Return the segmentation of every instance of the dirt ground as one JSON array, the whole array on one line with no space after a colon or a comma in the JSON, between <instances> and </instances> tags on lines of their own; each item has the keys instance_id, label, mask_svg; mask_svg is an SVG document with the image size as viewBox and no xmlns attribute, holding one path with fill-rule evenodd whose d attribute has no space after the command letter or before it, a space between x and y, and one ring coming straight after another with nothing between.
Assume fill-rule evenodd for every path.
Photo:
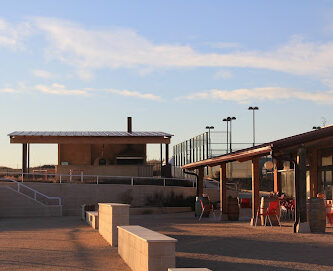
<instances>
[{"instance_id":1,"label":"dirt ground","mask_svg":"<svg viewBox=\"0 0 333 271\"><path fill-rule=\"evenodd\" d=\"M217 222L206 218L199 223L192 213L181 214L132 216L129 222L133 225L141 225L168 235L177 239L176 252L176 267L205 267L214 271L227 270L333 270L333 228L328 226L326 234L293 234L291 223L284 223L282 227L251 227L248 222ZM0 270L117 270L126 271L130 270L117 253L117 249L112 247L94 230L83 222L81 222L79 217L52 217L54 218L0 219Z\"/></svg>"},{"instance_id":2,"label":"dirt ground","mask_svg":"<svg viewBox=\"0 0 333 271\"><path fill-rule=\"evenodd\" d=\"M101 270L130 271L129 267L124 263L118 254L116 248L112 248L96 231L81 221L79 217L51 217L49 218L4 218L0 220L0 270L58 270Z\"/></svg>"},{"instance_id":3,"label":"dirt ground","mask_svg":"<svg viewBox=\"0 0 333 271\"><path fill-rule=\"evenodd\" d=\"M333 228L329 226L326 234L296 234L292 233L292 223L283 223L282 227L251 227L247 221L239 222L223 222L217 223L207 218L198 222L193 213L187 213L183 214L131 216L131 224L136 224L144 226L168 235L178 240L176 247L176 267L205 267L215 271L224 270L254 270L258 271L263 270L267 271L274 270L333 270Z\"/></svg>"}]
</instances>

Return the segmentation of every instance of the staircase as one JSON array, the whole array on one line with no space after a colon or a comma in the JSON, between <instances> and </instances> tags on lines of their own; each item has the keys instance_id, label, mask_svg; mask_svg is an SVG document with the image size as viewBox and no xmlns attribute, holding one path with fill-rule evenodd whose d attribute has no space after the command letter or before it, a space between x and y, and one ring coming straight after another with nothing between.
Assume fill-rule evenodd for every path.
<instances>
[{"instance_id":1,"label":"staircase","mask_svg":"<svg viewBox=\"0 0 333 271\"><path fill-rule=\"evenodd\" d=\"M0 217L27 217L50 216L62 216L62 210L61 199L56 197L49 197L29 187L15 181L6 179L5 181L9 181L13 183L1 183L0 188Z\"/></svg>"}]
</instances>

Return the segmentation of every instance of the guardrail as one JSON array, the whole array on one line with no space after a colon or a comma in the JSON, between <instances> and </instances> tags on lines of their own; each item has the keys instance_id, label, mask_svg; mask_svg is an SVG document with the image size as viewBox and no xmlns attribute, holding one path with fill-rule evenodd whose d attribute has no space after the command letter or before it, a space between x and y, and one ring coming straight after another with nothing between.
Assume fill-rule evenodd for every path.
<instances>
[{"instance_id":1,"label":"guardrail","mask_svg":"<svg viewBox=\"0 0 333 271\"><path fill-rule=\"evenodd\" d=\"M39 182L62 183L79 183L102 184L116 184L139 185L148 185L171 186L175 186L196 187L196 181L187 179L175 178L148 177L121 176L90 175L84 175L82 171L81 174L61 174L39 173L31 173L9 172L0 172L0 176L6 176L6 178L10 178L19 182Z\"/></svg>"},{"instance_id":2,"label":"guardrail","mask_svg":"<svg viewBox=\"0 0 333 271\"><path fill-rule=\"evenodd\" d=\"M56 205L61 206L61 198L59 197L51 197L44 194L36 190L17 181L10 178L0 178L0 181L9 181L15 183L17 188L16 191L30 198L40 202L44 204L50 205L54 205L56 204L50 204L50 201L48 200L54 201L52 200L56 200L59 202ZM43 197L44 201L42 199ZM26 192L29 191L28 193ZM32 197L31 195L32 192ZM46 198L46 203L45 201Z\"/></svg>"},{"instance_id":3,"label":"guardrail","mask_svg":"<svg viewBox=\"0 0 333 271\"><path fill-rule=\"evenodd\" d=\"M61 183L74 183L97 184L122 184L134 186L135 185L146 185L169 186L196 187L196 180L177 178L149 177L120 176L89 175L84 175L82 171L81 174L67 174L33 173L7 172L0 172L0 176L2 175L7 179L11 179L17 182L38 182ZM220 189L220 182L213 179L204 179L204 188ZM227 189L238 190L237 184L233 183L227 183Z\"/></svg>"}]
</instances>

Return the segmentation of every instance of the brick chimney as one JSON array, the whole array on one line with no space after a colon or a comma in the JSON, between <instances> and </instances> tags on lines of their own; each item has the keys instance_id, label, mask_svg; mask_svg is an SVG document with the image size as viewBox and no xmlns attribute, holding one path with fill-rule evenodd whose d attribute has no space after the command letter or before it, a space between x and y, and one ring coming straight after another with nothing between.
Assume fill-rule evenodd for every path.
<instances>
[{"instance_id":1,"label":"brick chimney","mask_svg":"<svg viewBox=\"0 0 333 271\"><path fill-rule=\"evenodd\" d=\"M132 117L128 117L127 120L127 131L128 133L132 133Z\"/></svg>"}]
</instances>

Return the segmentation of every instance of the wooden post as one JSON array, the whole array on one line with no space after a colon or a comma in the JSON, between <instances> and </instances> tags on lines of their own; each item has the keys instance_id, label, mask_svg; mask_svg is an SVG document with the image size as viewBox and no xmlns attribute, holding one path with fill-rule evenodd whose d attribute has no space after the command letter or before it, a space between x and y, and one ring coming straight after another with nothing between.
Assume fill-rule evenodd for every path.
<instances>
[{"instance_id":1,"label":"wooden post","mask_svg":"<svg viewBox=\"0 0 333 271\"><path fill-rule=\"evenodd\" d=\"M166 160L165 165L168 165L169 163L169 144L165 144L165 158Z\"/></svg>"},{"instance_id":2,"label":"wooden post","mask_svg":"<svg viewBox=\"0 0 333 271\"><path fill-rule=\"evenodd\" d=\"M227 220L227 197L226 190L227 192L226 185L226 163L222 163L220 166L220 210L222 215L221 216L221 220Z\"/></svg>"},{"instance_id":3,"label":"wooden post","mask_svg":"<svg viewBox=\"0 0 333 271\"><path fill-rule=\"evenodd\" d=\"M307 220L306 197L306 151L304 147L298 149L297 157L297 161L295 169L295 185L296 207L296 216L294 227L294 232L301 233L306 233L310 232L310 228Z\"/></svg>"},{"instance_id":4,"label":"wooden post","mask_svg":"<svg viewBox=\"0 0 333 271\"><path fill-rule=\"evenodd\" d=\"M280 162L275 159L274 160L274 192L279 194L280 197L282 191L281 190L281 174L277 171L279 170Z\"/></svg>"},{"instance_id":5,"label":"wooden post","mask_svg":"<svg viewBox=\"0 0 333 271\"><path fill-rule=\"evenodd\" d=\"M311 152L310 171L310 196L315 198L318 192L318 161L317 150L315 149Z\"/></svg>"},{"instance_id":6,"label":"wooden post","mask_svg":"<svg viewBox=\"0 0 333 271\"><path fill-rule=\"evenodd\" d=\"M30 173L30 145L28 142L27 147L27 173Z\"/></svg>"},{"instance_id":7,"label":"wooden post","mask_svg":"<svg viewBox=\"0 0 333 271\"><path fill-rule=\"evenodd\" d=\"M27 144L25 143L23 144L22 145L22 173L26 173L27 171Z\"/></svg>"},{"instance_id":8,"label":"wooden post","mask_svg":"<svg viewBox=\"0 0 333 271\"><path fill-rule=\"evenodd\" d=\"M256 157L252 159L252 214L251 223L249 223L253 226L255 225L255 221L260 202L259 195L259 159L260 158Z\"/></svg>"},{"instance_id":9,"label":"wooden post","mask_svg":"<svg viewBox=\"0 0 333 271\"><path fill-rule=\"evenodd\" d=\"M202 167L201 166L198 170L198 185L197 183L198 189L197 187L198 191L198 196L201 197L203 193L203 186L204 172L204 168Z\"/></svg>"}]
</instances>

